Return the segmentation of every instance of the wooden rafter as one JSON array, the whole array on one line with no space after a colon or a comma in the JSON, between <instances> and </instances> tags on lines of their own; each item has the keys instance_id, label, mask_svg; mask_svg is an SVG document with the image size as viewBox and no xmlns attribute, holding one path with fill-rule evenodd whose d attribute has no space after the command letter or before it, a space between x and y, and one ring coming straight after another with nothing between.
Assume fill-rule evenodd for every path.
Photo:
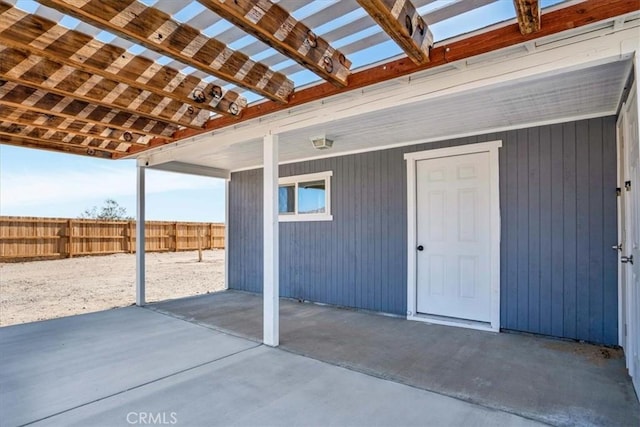
<instances>
[{"instance_id":1,"label":"wooden rafter","mask_svg":"<svg viewBox=\"0 0 640 427\"><path fill-rule=\"evenodd\" d=\"M111 108L115 108L152 119L157 119L180 126L190 127L196 129L200 128L211 114L206 110L199 110L169 98L160 97L149 92L132 87L114 80L109 80L97 75L81 71L76 69L37 55L32 55L27 51L4 47L0 43L0 55L3 59L0 63L0 75L3 79L20 84L42 89L52 93Z\"/></svg>"},{"instance_id":2,"label":"wooden rafter","mask_svg":"<svg viewBox=\"0 0 640 427\"><path fill-rule=\"evenodd\" d=\"M132 144L126 142L122 142L65 132L45 129L37 127L20 125L6 122L0 123L0 135L13 136L37 140L47 141L64 144L69 144L102 149L115 152L126 152Z\"/></svg>"},{"instance_id":3,"label":"wooden rafter","mask_svg":"<svg viewBox=\"0 0 640 427\"><path fill-rule=\"evenodd\" d=\"M245 54L228 48L224 43L205 36L198 30L185 24L180 24L162 11L145 5L135 0L94 0L78 2L71 0L40 0L41 3L99 26L161 53L221 79L238 85L273 100L286 103L295 85L285 75L271 70L268 66L252 60ZM210 91L201 91L208 98Z\"/></svg>"},{"instance_id":4,"label":"wooden rafter","mask_svg":"<svg viewBox=\"0 0 640 427\"><path fill-rule=\"evenodd\" d=\"M0 0L0 43L10 47L27 50L33 53L78 69L127 84L134 88L142 89L161 97L166 97L198 109L202 108L220 114L240 114L246 105L246 100L234 91L226 91L215 85L207 83L196 77L184 74L168 66L162 66L147 58L133 55L120 47L103 43L86 34L57 25L52 21L36 15L28 14ZM202 93L215 93L220 96L209 97L204 103L197 95Z\"/></svg>"},{"instance_id":5,"label":"wooden rafter","mask_svg":"<svg viewBox=\"0 0 640 427\"><path fill-rule=\"evenodd\" d=\"M303 23L292 17L283 7L268 0L197 0L202 4L223 18L231 22L272 47L328 81L339 87L347 86L351 63L341 52L331 47L327 41L317 35Z\"/></svg>"},{"instance_id":6,"label":"wooden rafter","mask_svg":"<svg viewBox=\"0 0 640 427\"><path fill-rule=\"evenodd\" d=\"M427 25L416 9L411 0L357 0L361 6L378 24L405 52L412 61L417 64L421 64L429 62L429 50L433 43L433 36Z\"/></svg>"},{"instance_id":7,"label":"wooden rafter","mask_svg":"<svg viewBox=\"0 0 640 427\"><path fill-rule=\"evenodd\" d=\"M328 97L422 71L496 50L523 43L538 38L555 34L570 28L577 28L597 22L640 10L640 4L635 0L612 0L605 2L598 0L586 0L583 2L544 14L545 25L541 30L533 35L525 36L516 31L517 24L502 27L472 36L460 39L448 44L440 44L431 49L430 62L419 66L406 58L396 60L352 74L348 88L338 88L328 83L323 83L294 93L287 108L271 101L248 107L240 121L249 120ZM237 123L224 118L217 118L208 121L202 131L180 130L174 134L174 139L181 139L229 126ZM136 152L136 148L132 147L130 152Z\"/></svg>"},{"instance_id":8,"label":"wooden rafter","mask_svg":"<svg viewBox=\"0 0 640 427\"><path fill-rule=\"evenodd\" d=\"M40 126L34 123L27 123L29 120L22 120L19 118L15 120L10 119L6 120L0 119L0 127L7 131L9 128L13 134L18 135L31 136L43 139L51 138L53 140L67 141L76 136L99 139L120 144L126 144L127 148L135 143L141 147L147 147L146 140L148 143L149 137L139 138L135 141L131 133L125 137L125 132L105 129L101 135L84 132L82 128L78 129L66 129L61 126ZM61 125L67 122L72 125L73 119L62 119ZM45 123L50 121L46 117L40 115ZM11 107L3 107L3 110L13 110ZM87 124L90 129L96 125Z\"/></svg>"},{"instance_id":9,"label":"wooden rafter","mask_svg":"<svg viewBox=\"0 0 640 427\"><path fill-rule=\"evenodd\" d=\"M119 153L114 150L107 150L98 148L81 146L69 143L60 143L9 135L0 134L0 143L4 144L41 149L52 151L69 153L88 156L92 156L109 159L118 157Z\"/></svg>"},{"instance_id":10,"label":"wooden rafter","mask_svg":"<svg viewBox=\"0 0 640 427\"><path fill-rule=\"evenodd\" d=\"M539 31L541 27L540 16L541 18L541 12L539 0L513 0L516 11L517 18L521 34L526 35Z\"/></svg>"},{"instance_id":11,"label":"wooden rafter","mask_svg":"<svg viewBox=\"0 0 640 427\"><path fill-rule=\"evenodd\" d=\"M5 105L17 108L24 108L37 112L47 114L51 113L62 117L86 121L107 126L125 131L138 132L163 138L171 137L177 128L167 123L149 119L136 115L57 95L11 82L0 80L0 105Z\"/></svg>"},{"instance_id":12,"label":"wooden rafter","mask_svg":"<svg viewBox=\"0 0 640 427\"><path fill-rule=\"evenodd\" d=\"M68 132L90 137L102 138L114 141L131 143L146 146L150 138L150 136L135 132L127 132L117 129L96 124L55 115L50 113L46 114L8 106L3 106L0 110L0 122L4 122L40 128L48 130Z\"/></svg>"}]
</instances>

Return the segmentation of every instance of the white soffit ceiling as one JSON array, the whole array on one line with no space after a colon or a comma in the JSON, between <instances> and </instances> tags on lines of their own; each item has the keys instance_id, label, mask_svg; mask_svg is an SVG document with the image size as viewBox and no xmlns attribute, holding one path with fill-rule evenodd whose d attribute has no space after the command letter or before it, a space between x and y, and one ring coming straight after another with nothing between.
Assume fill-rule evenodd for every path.
<instances>
[{"instance_id":1,"label":"white soffit ceiling","mask_svg":"<svg viewBox=\"0 0 640 427\"><path fill-rule=\"evenodd\" d=\"M479 134L499 128L514 128L536 123L566 121L573 118L615 114L631 65L628 61L619 61L571 72L549 76L539 76L523 81L509 82L462 93L395 107L280 134L280 161L285 162L368 149L424 140L444 139L450 136L470 133ZM214 134L209 141L203 139L202 144L208 144L211 148L209 154L200 148L197 153L182 152L179 161L230 170L258 167L262 164L262 140L258 139L240 142L217 151ZM309 137L325 134L335 141L332 149L324 151L312 149Z\"/></svg>"}]
</instances>

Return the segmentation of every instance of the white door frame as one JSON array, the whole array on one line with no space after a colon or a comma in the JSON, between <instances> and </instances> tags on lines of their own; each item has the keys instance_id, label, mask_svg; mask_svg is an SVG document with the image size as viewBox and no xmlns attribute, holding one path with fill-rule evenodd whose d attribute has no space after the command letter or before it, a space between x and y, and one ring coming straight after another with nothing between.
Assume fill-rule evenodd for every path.
<instances>
[{"instance_id":1,"label":"white door frame","mask_svg":"<svg viewBox=\"0 0 640 427\"><path fill-rule=\"evenodd\" d=\"M501 140L409 153L403 155L407 163L407 298L407 319L447 325L499 332L500 328L500 228L499 177L499 162L498 151L502 144ZM490 156L490 214L491 232L490 253L491 265L490 270L491 292L491 324L466 320L446 320L439 318L435 318L417 313L417 262L416 258L417 232L417 192L416 173L417 161L422 160L477 153L488 152Z\"/></svg>"},{"instance_id":2,"label":"white door frame","mask_svg":"<svg viewBox=\"0 0 640 427\"><path fill-rule=\"evenodd\" d=\"M623 231L623 221L626 225L627 215L627 210L626 201L623 193L626 174L626 167L625 163L627 139L627 124L626 115L627 103L623 101L616 124L616 130L617 138L616 142L617 158L617 185L621 192L620 196L617 199L617 232L618 236L617 243L620 244L626 239L626 227ZM628 300L628 290L626 286L624 266L619 260L620 250L616 250L617 259L618 285L618 345L626 349L628 348L628 340L626 328L629 322L627 306ZM627 368L629 368L629 359L627 356Z\"/></svg>"}]
</instances>

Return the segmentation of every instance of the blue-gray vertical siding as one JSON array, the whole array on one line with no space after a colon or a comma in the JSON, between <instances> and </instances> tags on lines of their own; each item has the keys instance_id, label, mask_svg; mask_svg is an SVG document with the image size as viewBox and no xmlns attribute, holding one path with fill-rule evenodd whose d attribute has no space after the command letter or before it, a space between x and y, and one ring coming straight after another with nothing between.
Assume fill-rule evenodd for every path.
<instances>
[{"instance_id":1,"label":"blue-gray vertical siding","mask_svg":"<svg viewBox=\"0 0 640 427\"><path fill-rule=\"evenodd\" d=\"M606 117L411 146L284 165L280 166L280 177L333 170L331 194L333 221L280 223L281 296L398 314L406 314L406 166L403 155L409 152L495 140L504 141L500 153L501 261L501 327L508 329L608 344L617 344L617 257L611 247L617 240L615 117ZM229 252L229 282L230 288L261 292L262 281L262 170L234 172L230 183Z\"/></svg>"}]
</instances>

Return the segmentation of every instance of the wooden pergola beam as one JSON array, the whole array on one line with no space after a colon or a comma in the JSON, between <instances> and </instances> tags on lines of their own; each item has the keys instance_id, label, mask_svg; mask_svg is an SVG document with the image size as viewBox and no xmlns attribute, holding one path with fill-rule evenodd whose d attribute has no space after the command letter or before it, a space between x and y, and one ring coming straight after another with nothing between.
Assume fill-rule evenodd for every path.
<instances>
[{"instance_id":1,"label":"wooden pergola beam","mask_svg":"<svg viewBox=\"0 0 640 427\"><path fill-rule=\"evenodd\" d=\"M5 47L0 44L0 76L5 80L33 87L59 95L103 106L109 108L115 108L152 119L161 120L178 126L182 126L199 129L210 116L208 110L197 110L190 106L171 99L157 96L150 92L131 87L122 83L76 69L37 55L33 55L26 51Z\"/></svg>"},{"instance_id":2,"label":"wooden pergola beam","mask_svg":"<svg viewBox=\"0 0 640 427\"><path fill-rule=\"evenodd\" d=\"M57 152L62 152L80 155L91 156L108 159L119 158L122 154L113 150L107 150L96 148L79 146L74 144L60 143L15 136L11 135L7 135L0 133L0 144L4 144L30 148L40 149Z\"/></svg>"},{"instance_id":3,"label":"wooden pergola beam","mask_svg":"<svg viewBox=\"0 0 640 427\"><path fill-rule=\"evenodd\" d=\"M96 74L111 80L116 80L132 87L150 92L158 96L170 98L181 103L191 105L195 110L205 109L216 113L233 115L232 111L236 111L240 114L248 102L236 92L222 90L219 86L207 83L196 77L184 74L170 67L160 65L149 59L131 54L121 47L103 43L86 34L63 27L43 17L26 13L0 0L0 43L13 48L27 50L33 53L89 73ZM196 95L202 93L215 93L221 96L210 97L204 102L196 102Z\"/></svg>"},{"instance_id":4,"label":"wooden pergola beam","mask_svg":"<svg viewBox=\"0 0 640 427\"><path fill-rule=\"evenodd\" d=\"M564 31L568 28L577 28L597 22L640 10L640 3L636 0L612 0L605 2L598 0L587 0L583 2L544 14L545 26L537 33L527 36L522 35L518 30L517 24L509 25L461 39L451 43L436 45L430 51L430 63L418 65L406 58L396 60L352 74L348 88L338 88L328 83L324 83L293 93L289 106L282 106L276 103L266 102L248 107L240 121L247 121L296 106L316 101L324 98L411 74L511 46ZM237 123L224 118L208 120L202 131L180 130L173 135L176 140L223 128ZM134 146L129 152L138 151Z\"/></svg>"},{"instance_id":5,"label":"wooden pergola beam","mask_svg":"<svg viewBox=\"0 0 640 427\"><path fill-rule=\"evenodd\" d=\"M516 10L516 14L520 31L522 35L528 35L539 31L541 27L541 12L539 0L513 0L514 5Z\"/></svg>"},{"instance_id":6,"label":"wooden pergola beam","mask_svg":"<svg viewBox=\"0 0 640 427\"><path fill-rule=\"evenodd\" d=\"M116 141L60 131L50 130L37 127L20 125L6 122L0 123L0 135L11 136L64 144L70 144L93 148L98 148L106 151L123 153L127 151L132 144L125 142Z\"/></svg>"},{"instance_id":7,"label":"wooden pergola beam","mask_svg":"<svg viewBox=\"0 0 640 427\"><path fill-rule=\"evenodd\" d=\"M24 108L44 114L52 114L76 120L81 120L121 130L127 132L137 132L161 138L171 138L177 127L164 122L149 119L136 115L57 95L11 82L0 80L0 105L5 105L19 109Z\"/></svg>"},{"instance_id":8,"label":"wooden pergola beam","mask_svg":"<svg viewBox=\"0 0 640 427\"><path fill-rule=\"evenodd\" d=\"M137 132L126 132L121 130L83 121L67 118L53 114L45 114L20 108L16 108L4 105L0 112L0 122L6 122L26 126L37 127L42 129L67 132L90 137L101 138L119 142L124 142L146 146L151 137Z\"/></svg>"},{"instance_id":9,"label":"wooden pergola beam","mask_svg":"<svg viewBox=\"0 0 640 427\"><path fill-rule=\"evenodd\" d=\"M351 63L341 52L331 47L327 41L317 35L303 23L292 17L283 7L268 0L197 0L202 4L217 14L280 52L338 87L347 87Z\"/></svg>"},{"instance_id":10,"label":"wooden pergola beam","mask_svg":"<svg viewBox=\"0 0 640 427\"><path fill-rule=\"evenodd\" d=\"M0 117L0 127L6 130L10 129L13 134L19 135L32 136L43 139L51 137L52 139L69 140L69 135L99 139L120 144L135 145L142 147L146 147L151 138L140 134L136 134L128 133L127 137L124 132L106 128L100 133L95 132L91 133L84 130L88 128L89 131L98 126L87 123L79 122L74 123L73 119L67 119L56 117L61 120L55 120L60 126L53 125L49 119L43 115L36 113L31 114L38 116L45 125L39 125L31 121L22 119L20 113L17 119ZM5 116L5 110L13 110L15 114L16 112L12 107L3 107L0 116Z\"/></svg>"},{"instance_id":11,"label":"wooden pergola beam","mask_svg":"<svg viewBox=\"0 0 640 427\"><path fill-rule=\"evenodd\" d=\"M229 48L224 43L205 36L198 30L188 25L179 23L162 11L145 5L135 0L94 0L79 2L71 0L38 0L43 4L127 38L148 48L173 58L209 74L276 101L286 103L295 85L284 74L273 71L268 66L252 60L247 55ZM209 100L211 91L201 91Z\"/></svg>"},{"instance_id":12,"label":"wooden pergola beam","mask_svg":"<svg viewBox=\"0 0 640 427\"><path fill-rule=\"evenodd\" d=\"M433 43L433 36L426 23L416 9L411 0L357 0L360 5L378 24L404 51L411 60L417 64L423 64L429 62L429 50Z\"/></svg>"}]
</instances>

